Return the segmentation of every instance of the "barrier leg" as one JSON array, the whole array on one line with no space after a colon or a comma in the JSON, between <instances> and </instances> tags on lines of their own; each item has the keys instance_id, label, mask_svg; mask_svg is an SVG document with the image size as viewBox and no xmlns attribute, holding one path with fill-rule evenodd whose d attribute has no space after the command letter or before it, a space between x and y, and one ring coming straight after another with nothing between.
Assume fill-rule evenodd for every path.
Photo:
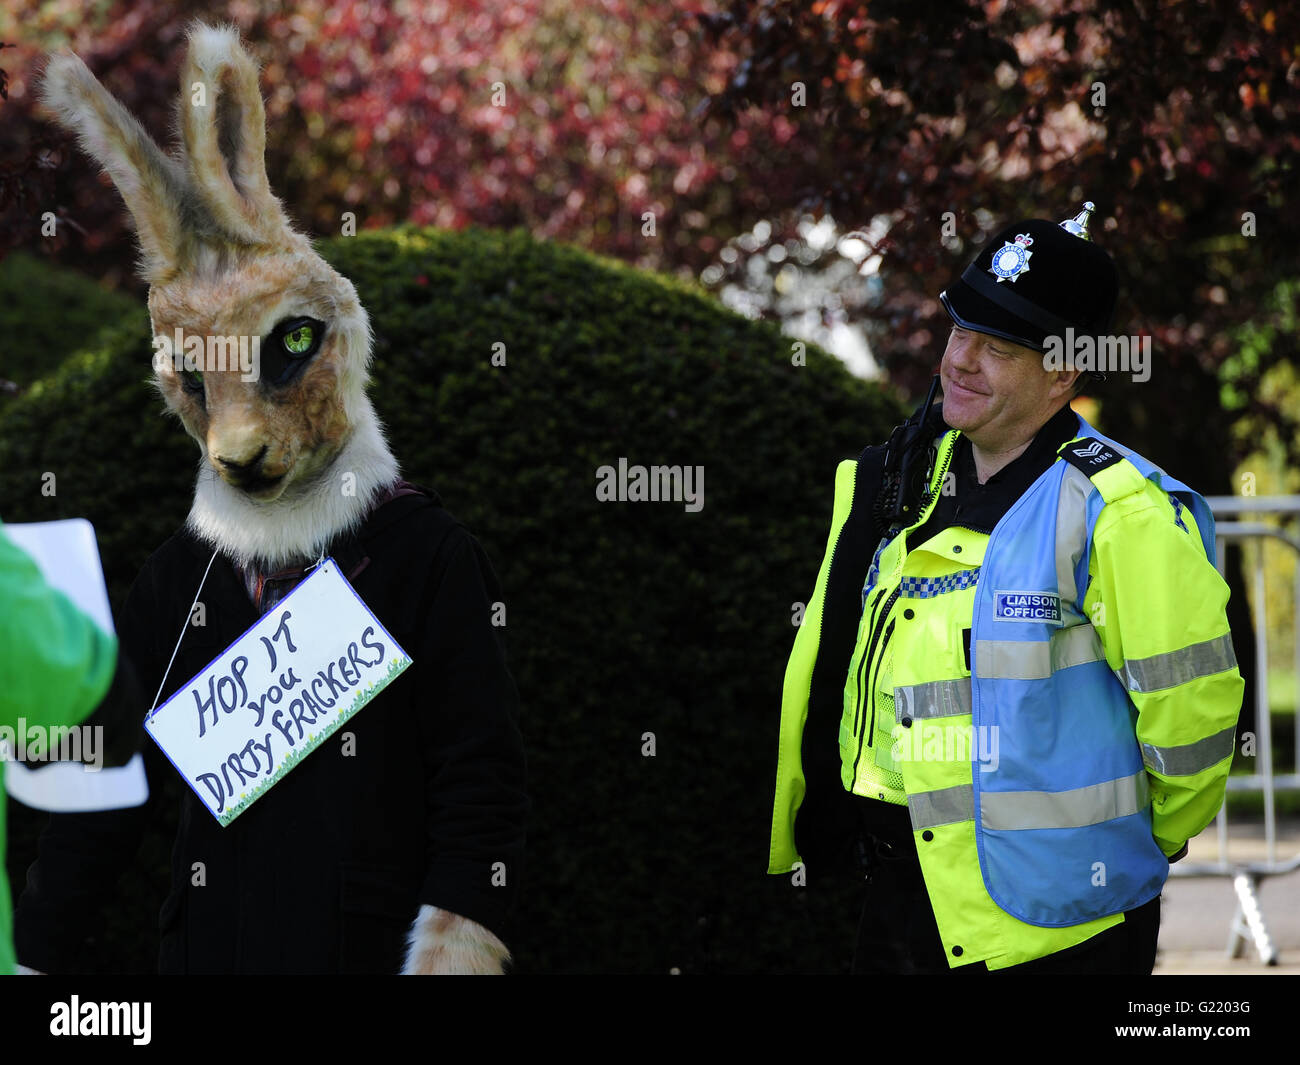
<instances>
[{"instance_id":1,"label":"barrier leg","mask_svg":"<svg viewBox=\"0 0 1300 1065\"><path fill-rule=\"evenodd\" d=\"M1271 942L1257 898L1258 877L1247 873L1238 873L1233 881L1238 901L1231 928L1227 954L1229 958L1238 958L1248 937L1252 940L1262 963L1270 966L1277 965L1278 955Z\"/></svg>"}]
</instances>

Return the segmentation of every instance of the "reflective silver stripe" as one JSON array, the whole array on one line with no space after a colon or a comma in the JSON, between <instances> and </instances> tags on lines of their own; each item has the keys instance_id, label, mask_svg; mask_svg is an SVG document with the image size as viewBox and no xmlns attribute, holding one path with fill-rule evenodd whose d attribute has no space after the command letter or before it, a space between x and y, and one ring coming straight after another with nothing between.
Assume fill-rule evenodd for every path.
<instances>
[{"instance_id":1,"label":"reflective silver stripe","mask_svg":"<svg viewBox=\"0 0 1300 1065\"><path fill-rule=\"evenodd\" d=\"M1132 776L1061 792L993 792L985 789L981 793L981 823L986 830L1020 830L1081 827L1132 814L1146 808L1149 803L1149 787L1147 773L1143 770Z\"/></svg>"},{"instance_id":2,"label":"reflective silver stripe","mask_svg":"<svg viewBox=\"0 0 1300 1065\"><path fill-rule=\"evenodd\" d=\"M1190 744L1175 746L1159 747L1145 743L1141 744L1145 765L1153 771L1172 776L1188 776L1210 768L1233 754L1235 726L1230 726L1221 732Z\"/></svg>"},{"instance_id":3,"label":"reflective silver stripe","mask_svg":"<svg viewBox=\"0 0 1300 1065\"><path fill-rule=\"evenodd\" d=\"M976 640L974 664L978 677L1028 680L1045 679L1057 671L1079 664L1104 660L1105 654L1099 637L1091 624L1084 622L1078 625L1053 631L1050 641L1008 641Z\"/></svg>"},{"instance_id":4,"label":"reflective silver stripe","mask_svg":"<svg viewBox=\"0 0 1300 1065\"><path fill-rule=\"evenodd\" d=\"M973 785L965 784L933 791L907 795L908 806L913 828L917 830L974 819Z\"/></svg>"},{"instance_id":5,"label":"reflective silver stripe","mask_svg":"<svg viewBox=\"0 0 1300 1065\"><path fill-rule=\"evenodd\" d=\"M1237 665L1230 634L1226 634L1218 638L1202 642L1176 651L1135 660L1126 660L1123 669L1116 673L1131 693L1143 693L1170 688L1201 677L1225 671Z\"/></svg>"},{"instance_id":6,"label":"reflective silver stripe","mask_svg":"<svg viewBox=\"0 0 1300 1065\"><path fill-rule=\"evenodd\" d=\"M932 719L972 713L970 677L960 679L931 682L910 686L896 688L894 692L896 718L901 719L904 715L915 719Z\"/></svg>"},{"instance_id":7,"label":"reflective silver stripe","mask_svg":"<svg viewBox=\"0 0 1300 1065\"><path fill-rule=\"evenodd\" d=\"M1074 465L1063 463L1066 467L1061 486L1058 502L1056 534L1056 572L1062 612L1078 613L1073 609L1078 593L1075 577L1075 568L1087 546L1086 533L1086 503L1093 489L1092 481Z\"/></svg>"}]
</instances>

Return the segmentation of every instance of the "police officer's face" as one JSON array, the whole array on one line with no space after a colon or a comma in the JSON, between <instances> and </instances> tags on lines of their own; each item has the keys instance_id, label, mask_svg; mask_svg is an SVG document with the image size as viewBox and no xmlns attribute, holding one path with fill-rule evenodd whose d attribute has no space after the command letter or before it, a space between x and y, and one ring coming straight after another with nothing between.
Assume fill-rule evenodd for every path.
<instances>
[{"instance_id":1,"label":"police officer's face","mask_svg":"<svg viewBox=\"0 0 1300 1065\"><path fill-rule=\"evenodd\" d=\"M1068 397L1074 373L1050 372L1042 367L1043 354L1027 347L986 334L973 332L953 326L941 365L944 421L953 428L961 430L979 448L995 451L1015 447L1029 440L1060 406L1061 397Z\"/></svg>"}]
</instances>

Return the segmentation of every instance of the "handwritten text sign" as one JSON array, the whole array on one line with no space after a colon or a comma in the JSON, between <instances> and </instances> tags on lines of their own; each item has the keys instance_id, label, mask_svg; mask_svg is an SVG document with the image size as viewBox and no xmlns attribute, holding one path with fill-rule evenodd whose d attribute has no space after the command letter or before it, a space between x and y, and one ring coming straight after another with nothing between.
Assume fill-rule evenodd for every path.
<instances>
[{"instance_id":1,"label":"handwritten text sign","mask_svg":"<svg viewBox=\"0 0 1300 1065\"><path fill-rule=\"evenodd\" d=\"M329 559L146 720L146 729L222 826L230 823L412 663L342 575L333 559Z\"/></svg>"}]
</instances>

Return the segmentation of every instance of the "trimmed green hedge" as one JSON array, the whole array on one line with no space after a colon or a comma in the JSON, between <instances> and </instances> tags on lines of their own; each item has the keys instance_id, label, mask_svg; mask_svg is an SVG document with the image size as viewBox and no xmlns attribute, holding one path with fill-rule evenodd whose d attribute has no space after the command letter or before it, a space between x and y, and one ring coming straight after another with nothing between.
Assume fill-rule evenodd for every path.
<instances>
[{"instance_id":1,"label":"trimmed green hedge","mask_svg":"<svg viewBox=\"0 0 1300 1065\"><path fill-rule=\"evenodd\" d=\"M22 252L14 252L0 260L0 405L12 397L3 382L10 382L22 390L35 381L53 373L67 354L93 345L102 328L132 316L147 322L147 312L142 301L103 287L89 279Z\"/></svg>"},{"instance_id":2,"label":"trimmed green hedge","mask_svg":"<svg viewBox=\"0 0 1300 1065\"><path fill-rule=\"evenodd\" d=\"M693 287L517 233L402 229L330 241L320 251L356 284L377 333L372 395L407 478L438 488L448 508L481 537L505 586L510 662L520 688L535 810L513 943L521 972L840 971L847 967L859 904L854 884L805 890L764 875L783 669L794 634L791 605L809 596L826 542L836 462L883 438L901 415L893 404L811 345L805 367L791 365L792 341L770 324L746 321ZM115 603L147 556L185 517L198 452L144 384L149 368L148 323L133 319L0 413L0 506L7 521L85 515L95 522ZM156 906L125 904L128 897L162 898L167 835L162 831L125 882L110 925L87 962L103 970L152 967ZM598 502L596 470L627 463L704 466L704 508L691 514L682 503ZM32 816L15 805L10 870L18 890L31 850ZM57 495L42 496L40 476L56 473ZM506 367L490 364L497 342L506 344ZM655 756L642 755L644 733L654 733Z\"/></svg>"}]
</instances>

